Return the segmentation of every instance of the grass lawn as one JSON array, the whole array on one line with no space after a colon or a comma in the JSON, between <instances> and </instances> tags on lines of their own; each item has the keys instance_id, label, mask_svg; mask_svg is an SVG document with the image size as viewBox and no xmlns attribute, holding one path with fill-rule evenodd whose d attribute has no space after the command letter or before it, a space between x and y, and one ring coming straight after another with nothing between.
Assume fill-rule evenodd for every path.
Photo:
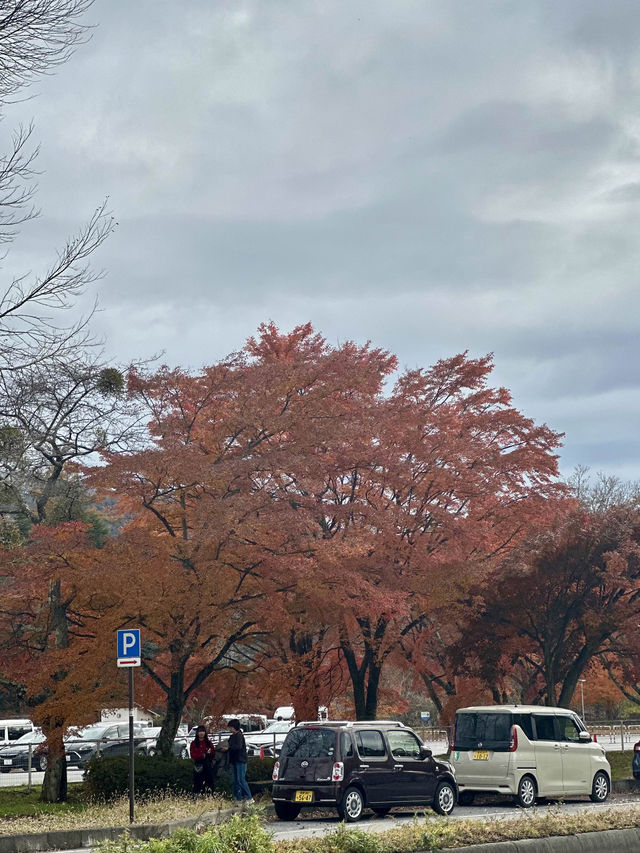
<instances>
[{"instance_id":1,"label":"grass lawn","mask_svg":"<svg viewBox=\"0 0 640 853\"><path fill-rule=\"evenodd\" d=\"M629 779L633 779L632 768L633 751L617 752L613 751L607 753L607 758L611 766L613 781Z\"/></svg>"},{"instance_id":2,"label":"grass lawn","mask_svg":"<svg viewBox=\"0 0 640 853\"><path fill-rule=\"evenodd\" d=\"M27 786L0 788L0 818L26 817L43 813L54 814L67 813L80 810L85 806L82 783L68 785L68 801L64 803L44 803L39 801L41 789L38 784L28 789Z\"/></svg>"},{"instance_id":3,"label":"grass lawn","mask_svg":"<svg viewBox=\"0 0 640 853\"><path fill-rule=\"evenodd\" d=\"M40 790L38 785L29 791L26 787L0 788L0 836L68 829L91 828L109 826L126 826L129 821L129 807L128 798L124 797L109 803L99 803L87 801L83 783L68 785L69 800L65 803L52 804L39 802ZM166 796L137 801L135 808L135 823L159 823L191 816L198 816L206 812L215 811L231 804L218 796L194 799L190 796Z\"/></svg>"}]
</instances>

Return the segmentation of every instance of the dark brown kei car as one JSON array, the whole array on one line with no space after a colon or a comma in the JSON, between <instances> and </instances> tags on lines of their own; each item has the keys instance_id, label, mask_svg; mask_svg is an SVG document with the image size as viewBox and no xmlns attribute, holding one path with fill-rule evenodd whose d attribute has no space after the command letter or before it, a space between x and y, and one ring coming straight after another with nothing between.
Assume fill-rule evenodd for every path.
<instances>
[{"instance_id":1,"label":"dark brown kei car","mask_svg":"<svg viewBox=\"0 0 640 853\"><path fill-rule=\"evenodd\" d=\"M351 822L359 819L366 806L380 816L384 816L395 806L429 806L445 816L452 812L457 800L457 788L453 770L449 762L436 760L411 729L395 721L352 722L300 723L288 733L274 768L272 797L277 817L283 820L294 820L303 808L336 808L341 819Z\"/></svg>"}]
</instances>

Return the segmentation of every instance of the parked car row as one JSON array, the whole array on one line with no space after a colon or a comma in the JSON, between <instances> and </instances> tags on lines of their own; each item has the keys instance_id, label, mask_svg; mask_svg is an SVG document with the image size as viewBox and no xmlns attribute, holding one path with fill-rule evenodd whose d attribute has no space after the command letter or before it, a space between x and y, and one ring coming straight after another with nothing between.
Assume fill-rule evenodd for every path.
<instances>
[{"instance_id":1,"label":"parked car row","mask_svg":"<svg viewBox=\"0 0 640 853\"><path fill-rule=\"evenodd\" d=\"M476 793L511 795L522 808L530 808L537 799L586 795L595 803L604 803L611 789L611 770L604 748L593 740L578 716L568 709L511 705L462 708L456 713L455 734L446 760L437 760L410 728L394 721L301 723L288 731L274 767L272 796L277 817L283 820L294 820L303 808L336 808L342 820L357 821L366 807L383 816L393 807L426 805L443 815L451 814L457 802L470 805ZM634 766L640 776L640 747Z\"/></svg>"},{"instance_id":2,"label":"parked car row","mask_svg":"<svg viewBox=\"0 0 640 853\"><path fill-rule=\"evenodd\" d=\"M128 754L129 744L129 723L118 725L99 723L71 731L64 739L67 765L71 767L84 768L88 762L99 754L105 756ZM49 760L44 734L37 729L26 733L13 743L0 748L0 772L8 772L14 769L28 770L30 751L32 770L45 771ZM139 754L154 755L157 751L157 739L161 731L160 727L150 727L145 724L134 723L134 751ZM184 758L189 758L187 738L184 732L174 739L173 750L175 755Z\"/></svg>"}]
</instances>

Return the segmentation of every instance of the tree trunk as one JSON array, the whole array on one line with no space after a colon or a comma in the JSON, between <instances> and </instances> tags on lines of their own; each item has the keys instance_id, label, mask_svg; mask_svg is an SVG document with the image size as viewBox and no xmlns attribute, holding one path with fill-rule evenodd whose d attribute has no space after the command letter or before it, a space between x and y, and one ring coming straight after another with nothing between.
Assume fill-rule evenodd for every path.
<instances>
[{"instance_id":1,"label":"tree trunk","mask_svg":"<svg viewBox=\"0 0 640 853\"><path fill-rule=\"evenodd\" d=\"M61 728L48 733L47 737L48 749L48 761L42 786L40 800L49 803L65 802L67 798L67 770L64 745Z\"/></svg>"},{"instance_id":2,"label":"tree trunk","mask_svg":"<svg viewBox=\"0 0 640 853\"><path fill-rule=\"evenodd\" d=\"M376 719L380 676L382 667L375 662L374 653L369 645L365 643L365 650L362 662L358 665L355 653L351 647L344 643L340 646L345 656L352 684L356 720L372 720Z\"/></svg>"},{"instance_id":3,"label":"tree trunk","mask_svg":"<svg viewBox=\"0 0 640 853\"><path fill-rule=\"evenodd\" d=\"M62 730L60 721L55 721L52 726L42 726L47 737L48 749L48 764L45 774L41 791L41 801L46 802L64 802L67 798L67 770ZM61 590L61 580L51 581L49 595L49 606L55 634L55 649L63 649L68 647L69 643L66 607L62 601Z\"/></svg>"},{"instance_id":4,"label":"tree trunk","mask_svg":"<svg viewBox=\"0 0 640 853\"><path fill-rule=\"evenodd\" d=\"M167 699L166 713L157 742L157 750L164 756L169 757L173 755L173 745L181 720L185 702L184 691L184 678L183 667L177 672L172 673Z\"/></svg>"},{"instance_id":5,"label":"tree trunk","mask_svg":"<svg viewBox=\"0 0 640 853\"><path fill-rule=\"evenodd\" d=\"M380 664L375 661L372 656L369 664L369 668L366 693L365 713L364 720L375 720L377 715L377 705L379 693L379 685L381 672L382 668Z\"/></svg>"},{"instance_id":6,"label":"tree trunk","mask_svg":"<svg viewBox=\"0 0 640 853\"><path fill-rule=\"evenodd\" d=\"M365 719L366 707L365 682L367 663L365 658L360 666L358 666L355 653L348 643L342 641L341 648L346 660L352 685L356 719L358 720Z\"/></svg>"}]
</instances>

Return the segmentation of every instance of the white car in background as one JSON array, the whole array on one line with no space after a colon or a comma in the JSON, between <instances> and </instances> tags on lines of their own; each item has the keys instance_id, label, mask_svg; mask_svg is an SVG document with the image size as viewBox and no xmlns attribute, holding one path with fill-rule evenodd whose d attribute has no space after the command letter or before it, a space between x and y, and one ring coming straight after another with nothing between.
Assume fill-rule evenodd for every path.
<instances>
[{"instance_id":1,"label":"white car in background","mask_svg":"<svg viewBox=\"0 0 640 853\"><path fill-rule=\"evenodd\" d=\"M257 756L261 757L270 756L276 756L279 752L290 729L294 727L295 723L293 720L276 720L269 724L265 729L258 733L250 734L245 734L246 747L248 756Z\"/></svg>"}]
</instances>

